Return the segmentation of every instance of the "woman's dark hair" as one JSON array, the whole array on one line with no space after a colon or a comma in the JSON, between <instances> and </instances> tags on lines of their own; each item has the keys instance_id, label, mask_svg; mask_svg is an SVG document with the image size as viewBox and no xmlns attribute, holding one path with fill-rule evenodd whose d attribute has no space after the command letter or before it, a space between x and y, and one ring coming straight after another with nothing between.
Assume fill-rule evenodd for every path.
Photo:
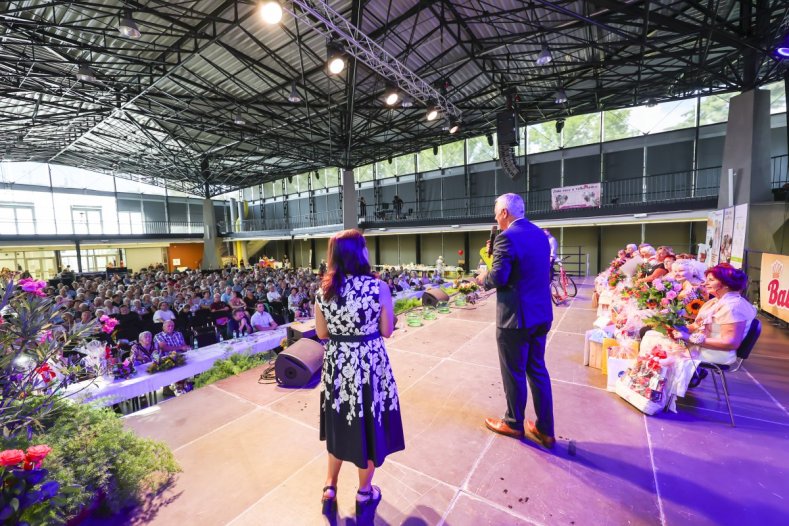
<instances>
[{"instance_id":1,"label":"woman's dark hair","mask_svg":"<svg viewBox=\"0 0 789 526\"><path fill-rule=\"evenodd\" d=\"M727 263L721 263L705 271L705 276L712 274L714 278L724 284L725 286L733 291L740 292L747 288L748 280L746 273L740 269L734 267Z\"/></svg>"},{"instance_id":2,"label":"woman's dark hair","mask_svg":"<svg viewBox=\"0 0 789 526\"><path fill-rule=\"evenodd\" d=\"M371 268L366 253L366 243L364 237L359 231L351 229L339 232L330 238L328 246L327 261L327 269L321 281L321 289L325 300L329 301L339 294L346 275L359 276L371 276Z\"/></svg>"}]
</instances>

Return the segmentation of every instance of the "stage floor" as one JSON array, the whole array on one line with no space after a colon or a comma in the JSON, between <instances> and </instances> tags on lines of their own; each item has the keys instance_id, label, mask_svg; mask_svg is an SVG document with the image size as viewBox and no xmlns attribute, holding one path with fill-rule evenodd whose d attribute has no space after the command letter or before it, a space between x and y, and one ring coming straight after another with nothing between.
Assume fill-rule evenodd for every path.
<instances>
[{"instance_id":1,"label":"stage floor","mask_svg":"<svg viewBox=\"0 0 789 526\"><path fill-rule=\"evenodd\" d=\"M530 443L495 435L484 428L484 417L502 415L504 406L495 342L495 295L479 306L451 313L416 329L402 326L386 344L399 386L407 449L390 457L374 478L384 493L375 524L460 526L550 524L576 525L647 524L777 524L789 516L789 473L786 450L789 433L789 338L765 322L763 337L742 371L728 375L737 428L730 427L725 402L717 402L710 377L679 404L679 414L664 413L648 418L606 389L601 372L582 365L583 334L596 318L590 302L591 288L585 285L571 305L557 307L546 356L553 383L557 435L562 439L551 454ZM177 525L324 525L319 502L325 475L325 445L318 440L318 390L290 390L258 383L258 369L162 403L154 412L126 417L127 424L139 434L168 442L184 470L172 486L128 519L115 518L106 523ZM353 524L356 469L348 463L341 474L339 489L340 524ZM576 442L577 455L568 455L568 440Z\"/></svg>"}]
</instances>

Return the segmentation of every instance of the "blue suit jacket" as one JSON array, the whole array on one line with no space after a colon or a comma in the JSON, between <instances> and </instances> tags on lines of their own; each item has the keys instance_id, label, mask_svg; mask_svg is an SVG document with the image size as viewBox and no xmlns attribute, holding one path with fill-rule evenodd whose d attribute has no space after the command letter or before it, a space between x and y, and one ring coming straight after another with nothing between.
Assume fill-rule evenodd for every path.
<instances>
[{"instance_id":1,"label":"blue suit jacket","mask_svg":"<svg viewBox=\"0 0 789 526\"><path fill-rule=\"evenodd\" d=\"M514 222L496 237L493 246L493 258L492 267L485 281L487 288L497 288L497 327L515 329L531 328L543 324L550 326L553 318L552 303L550 297L550 249L546 234L534 224L523 218Z\"/></svg>"}]
</instances>

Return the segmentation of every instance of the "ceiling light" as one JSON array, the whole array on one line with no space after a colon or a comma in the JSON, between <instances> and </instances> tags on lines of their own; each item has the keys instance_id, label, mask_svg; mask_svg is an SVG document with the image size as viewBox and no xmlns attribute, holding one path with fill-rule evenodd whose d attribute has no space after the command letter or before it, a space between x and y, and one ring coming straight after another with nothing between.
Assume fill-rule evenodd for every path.
<instances>
[{"instance_id":1,"label":"ceiling light","mask_svg":"<svg viewBox=\"0 0 789 526\"><path fill-rule=\"evenodd\" d=\"M136 39L140 37L141 33L137 25L130 14L126 14L121 16L119 25L118 29L122 35L128 38Z\"/></svg>"},{"instance_id":2,"label":"ceiling light","mask_svg":"<svg viewBox=\"0 0 789 526\"><path fill-rule=\"evenodd\" d=\"M84 82L91 82L96 80L96 76L94 71L86 64L81 64L78 68L76 75L77 79Z\"/></svg>"},{"instance_id":3,"label":"ceiling light","mask_svg":"<svg viewBox=\"0 0 789 526\"><path fill-rule=\"evenodd\" d=\"M260 7L260 16L264 22L270 25L278 24L281 21L283 13L282 8L279 2L275 0L267 0L262 3Z\"/></svg>"},{"instance_id":4,"label":"ceiling light","mask_svg":"<svg viewBox=\"0 0 789 526\"><path fill-rule=\"evenodd\" d=\"M555 103L558 104L562 104L567 102L568 98L564 89L560 89L556 92L555 99Z\"/></svg>"},{"instance_id":5,"label":"ceiling light","mask_svg":"<svg viewBox=\"0 0 789 526\"><path fill-rule=\"evenodd\" d=\"M549 64L552 60L552 55L550 51L547 46L548 45L543 45L540 53L535 63L539 66L545 66Z\"/></svg>"},{"instance_id":6,"label":"ceiling light","mask_svg":"<svg viewBox=\"0 0 789 526\"><path fill-rule=\"evenodd\" d=\"M433 104L432 104L430 105L429 105L427 110L426 117L427 121L433 121L437 119L440 113L440 109L437 105Z\"/></svg>"},{"instance_id":7,"label":"ceiling light","mask_svg":"<svg viewBox=\"0 0 789 526\"><path fill-rule=\"evenodd\" d=\"M346 60L345 53L341 45L333 41L327 42L327 65L329 74L337 75L343 71L346 65Z\"/></svg>"},{"instance_id":8,"label":"ceiling light","mask_svg":"<svg viewBox=\"0 0 789 526\"><path fill-rule=\"evenodd\" d=\"M459 120L455 120L453 121L452 121L448 130L450 134L454 134L458 132L460 130L461 124Z\"/></svg>"},{"instance_id":9,"label":"ceiling light","mask_svg":"<svg viewBox=\"0 0 789 526\"><path fill-rule=\"evenodd\" d=\"M789 58L789 46L781 46L776 49L777 54L782 57L785 58Z\"/></svg>"},{"instance_id":10,"label":"ceiling light","mask_svg":"<svg viewBox=\"0 0 789 526\"><path fill-rule=\"evenodd\" d=\"M405 108L409 108L413 106L414 104L412 99L408 96L404 96L401 103L401 107Z\"/></svg>"},{"instance_id":11,"label":"ceiling light","mask_svg":"<svg viewBox=\"0 0 789 526\"><path fill-rule=\"evenodd\" d=\"M241 126L242 126L247 123L246 122L242 115L239 113L235 113L233 116L233 120L234 124Z\"/></svg>"},{"instance_id":12,"label":"ceiling light","mask_svg":"<svg viewBox=\"0 0 789 526\"><path fill-rule=\"evenodd\" d=\"M292 103L301 103L302 99L298 92L297 87L295 79L291 84L291 88L290 93L288 97L288 101Z\"/></svg>"},{"instance_id":13,"label":"ceiling light","mask_svg":"<svg viewBox=\"0 0 789 526\"><path fill-rule=\"evenodd\" d=\"M399 92L396 87L390 86L384 93L384 99L387 106L393 106L400 100L400 96Z\"/></svg>"}]
</instances>

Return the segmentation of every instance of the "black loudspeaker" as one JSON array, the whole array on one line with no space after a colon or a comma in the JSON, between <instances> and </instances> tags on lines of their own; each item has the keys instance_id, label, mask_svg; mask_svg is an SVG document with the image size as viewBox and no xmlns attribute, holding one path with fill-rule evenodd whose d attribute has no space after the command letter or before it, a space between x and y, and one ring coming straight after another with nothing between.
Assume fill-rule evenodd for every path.
<instances>
[{"instance_id":1,"label":"black loudspeaker","mask_svg":"<svg viewBox=\"0 0 789 526\"><path fill-rule=\"evenodd\" d=\"M275 363L275 377L278 384L287 387L302 387L310 383L314 376L321 370L324 356L324 348L321 343L304 338L299 340L282 351L277 357Z\"/></svg>"},{"instance_id":2,"label":"black loudspeaker","mask_svg":"<svg viewBox=\"0 0 789 526\"><path fill-rule=\"evenodd\" d=\"M519 140L519 136L518 117L517 112L513 109L507 109L496 114L498 145L503 146L518 146Z\"/></svg>"},{"instance_id":3,"label":"black loudspeaker","mask_svg":"<svg viewBox=\"0 0 789 526\"><path fill-rule=\"evenodd\" d=\"M436 307L439 301L444 301L449 302L449 296L444 290L436 288L425 290L422 296L422 306Z\"/></svg>"}]
</instances>

